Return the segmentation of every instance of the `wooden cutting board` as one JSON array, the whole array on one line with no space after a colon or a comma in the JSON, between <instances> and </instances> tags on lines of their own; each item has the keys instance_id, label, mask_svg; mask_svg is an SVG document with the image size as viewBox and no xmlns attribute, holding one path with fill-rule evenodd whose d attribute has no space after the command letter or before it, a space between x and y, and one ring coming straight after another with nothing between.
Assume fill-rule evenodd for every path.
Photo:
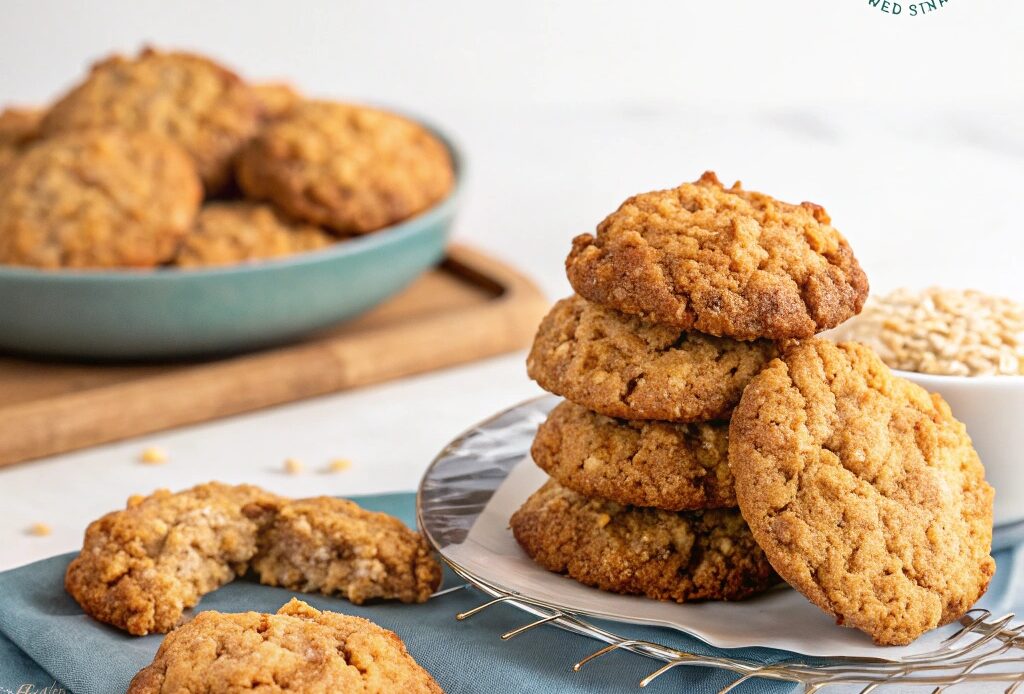
<instances>
[{"instance_id":1,"label":"wooden cutting board","mask_svg":"<svg viewBox=\"0 0 1024 694\"><path fill-rule=\"evenodd\" d=\"M0 466L356 387L437 369L528 347L548 304L538 288L515 270L477 251L457 245L450 248L446 260L394 298L356 319L286 347L209 361L133 364L84 364L0 355Z\"/></svg>"}]
</instances>

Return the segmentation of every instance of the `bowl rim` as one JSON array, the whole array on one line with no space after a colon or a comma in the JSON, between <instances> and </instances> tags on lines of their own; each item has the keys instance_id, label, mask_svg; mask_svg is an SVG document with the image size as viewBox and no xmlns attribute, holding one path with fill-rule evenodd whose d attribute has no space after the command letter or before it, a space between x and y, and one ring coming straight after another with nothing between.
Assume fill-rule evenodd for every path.
<instances>
[{"instance_id":1,"label":"bowl rim","mask_svg":"<svg viewBox=\"0 0 1024 694\"><path fill-rule=\"evenodd\" d=\"M1024 375L982 375L972 376L937 374L929 374L897 369L890 369L894 374L922 385L927 384L940 388L944 385L958 385L968 384L972 387L987 387L1006 388L1011 387L1015 388L1024 387Z\"/></svg>"},{"instance_id":2,"label":"bowl rim","mask_svg":"<svg viewBox=\"0 0 1024 694\"><path fill-rule=\"evenodd\" d=\"M389 109L394 113L410 119L427 129L444 144L452 161L454 176L453 185L446 197L414 216L367 234L344 239L328 247L275 258L259 259L220 266L198 267L161 266L148 268L52 269L0 264L0 280L13 280L44 283L79 282L170 282L292 269L315 265L367 252L377 248L397 243L430 227L436 222L453 214L461 196L465 178L466 164L460 148L450 135L427 120L396 109Z\"/></svg>"}]
</instances>

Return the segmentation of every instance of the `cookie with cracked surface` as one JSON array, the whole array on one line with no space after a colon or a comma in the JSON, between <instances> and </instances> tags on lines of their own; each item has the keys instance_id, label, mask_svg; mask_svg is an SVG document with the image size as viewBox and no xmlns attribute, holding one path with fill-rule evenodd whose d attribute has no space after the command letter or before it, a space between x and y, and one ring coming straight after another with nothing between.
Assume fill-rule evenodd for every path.
<instances>
[{"instance_id":1,"label":"cookie with cracked surface","mask_svg":"<svg viewBox=\"0 0 1024 694\"><path fill-rule=\"evenodd\" d=\"M638 318L574 296L558 301L542 321L527 360L528 374L543 388L606 416L635 420L642 419L687 422L727 419L748 381L777 354L775 344L769 340L741 341L684 331L674 327L646 322Z\"/></svg>"},{"instance_id":2,"label":"cookie with cracked surface","mask_svg":"<svg viewBox=\"0 0 1024 694\"><path fill-rule=\"evenodd\" d=\"M57 136L37 142L14 160L3 172L3 184L0 188L0 263L50 268L71 267L151 267L172 258L180 241L193 226L203 191L189 156L169 140L148 134L113 131L90 131Z\"/></svg>"},{"instance_id":3,"label":"cookie with cracked surface","mask_svg":"<svg viewBox=\"0 0 1024 694\"><path fill-rule=\"evenodd\" d=\"M45 112L43 109L13 107L9 107L0 112L0 170L2 170L11 162L30 144L39 137L39 125Z\"/></svg>"},{"instance_id":4,"label":"cookie with cracked surface","mask_svg":"<svg viewBox=\"0 0 1024 694\"><path fill-rule=\"evenodd\" d=\"M240 202L217 202L204 205L197 217L195 228L184 240L174 261L176 265L187 267L216 266L284 256L324 248L337 240L321 228L287 219L268 204Z\"/></svg>"},{"instance_id":5,"label":"cookie with cracked surface","mask_svg":"<svg viewBox=\"0 0 1024 694\"><path fill-rule=\"evenodd\" d=\"M195 619L165 637L152 663L140 671L130 683L127 694L148 694L236 692L302 692L306 694L330 694L336 692L440 694L442 689L425 669L415 662L398 635L363 618L318 610L294 598L273 615L253 612L238 613L202 612Z\"/></svg>"},{"instance_id":6,"label":"cookie with cracked surface","mask_svg":"<svg viewBox=\"0 0 1024 694\"><path fill-rule=\"evenodd\" d=\"M260 527L268 522L280 499L250 485L232 486L211 482L175 494L162 489L147 497L131 497L125 509L109 513L87 527L82 550L67 568L64 587L88 615L136 635L167 632L179 624L185 610L196 605L202 596L245 572L256 550Z\"/></svg>"},{"instance_id":7,"label":"cookie with cracked surface","mask_svg":"<svg viewBox=\"0 0 1024 694\"><path fill-rule=\"evenodd\" d=\"M329 497L292 501L280 510L265 531L259 554L253 560L252 565L262 583L301 591L340 594L357 605L374 598L396 599L409 603L425 602L441 583L441 570L422 536L392 516L363 509L351 501Z\"/></svg>"},{"instance_id":8,"label":"cookie with cracked surface","mask_svg":"<svg viewBox=\"0 0 1024 694\"><path fill-rule=\"evenodd\" d=\"M565 487L582 495L632 505L674 511L714 508L734 508L736 504L732 476L728 463L728 423L678 424L654 421L631 421L611 419L569 402L562 402L539 427L531 449L532 456L537 465Z\"/></svg>"},{"instance_id":9,"label":"cookie with cracked surface","mask_svg":"<svg viewBox=\"0 0 1024 694\"><path fill-rule=\"evenodd\" d=\"M790 347L749 384L731 421L729 454L740 508L777 573L840 623L866 631L878 644L907 645L925 631L960 618L984 592L994 571L991 549L993 489L984 480L984 470L965 429L941 397L891 373L874 352L862 345L814 339Z\"/></svg>"},{"instance_id":10,"label":"cookie with cracked surface","mask_svg":"<svg viewBox=\"0 0 1024 694\"><path fill-rule=\"evenodd\" d=\"M324 101L306 101L266 126L243 151L236 166L239 184L249 198L271 201L290 216L346 234L365 234L420 213L447 196L453 185L454 175L449 154L444 144L422 126L395 114L360 106Z\"/></svg>"},{"instance_id":11,"label":"cookie with cracked surface","mask_svg":"<svg viewBox=\"0 0 1024 694\"><path fill-rule=\"evenodd\" d=\"M42 129L45 135L96 128L116 128L162 135L176 142L192 157L208 192L219 192L229 183L232 161L238 150L260 128L262 113L257 96L235 73L202 56L180 52L165 52L146 48L135 58L114 55L94 65L85 80L56 102L43 120Z\"/></svg>"},{"instance_id":12,"label":"cookie with cracked surface","mask_svg":"<svg viewBox=\"0 0 1024 694\"><path fill-rule=\"evenodd\" d=\"M567 574L581 583L617 593L640 594L651 598L681 602L705 600L739 600L766 590L779 580L736 509L674 513L660 510L639 508L583 497L550 479L513 514L510 524L517 541L538 564L551 571Z\"/></svg>"},{"instance_id":13,"label":"cookie with cracked surface","mask_svg":"<svg viewBox=\"0 0 1024 694\"><path fill-rule=\"evenodd\" d=\"M825 209L811 203L793 205L738 187L725 188L710 171L696 182L631 197L597 227L596 235L584 234L576 237L566 263L568 277L576 292L590 300L658 323L736 339L771 338L805 338L842 322L860 311L868 292L867 280L846 240L833 228Z\"/></svg>"}]
</instances>

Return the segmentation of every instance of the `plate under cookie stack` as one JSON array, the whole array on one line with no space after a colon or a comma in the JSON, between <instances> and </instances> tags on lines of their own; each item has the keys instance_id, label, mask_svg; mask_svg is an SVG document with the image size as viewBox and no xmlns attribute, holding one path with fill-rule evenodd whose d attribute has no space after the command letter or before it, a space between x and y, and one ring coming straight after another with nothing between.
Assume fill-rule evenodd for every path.
<instances>
[{"instance_id":1,"label":"plate under cookie stack","mask_svg":"<svg viewBox=\"0 0 1024 694\"><path fill-rule=\"evenodd\" d=\"M739 512L728 455L729 419L748 382L778 355L777 339L808 337L859 312L868 286L845 241L829 227L823 209L813 205L792 206L739 188L725 189L710 172L691 185L632 197L598 226L597 235L577 236L566 264L575 295L558 302L541 324L528 360L529 375L548 391L566 398L539 428L532 447L533 460L552 478L513 515L510 523L518 543L542 566L604 590L677 601L742 599L767 589L780 580ZM793 265L800 265L804 282L782 279Z\"/></svg>"}]
</instances>

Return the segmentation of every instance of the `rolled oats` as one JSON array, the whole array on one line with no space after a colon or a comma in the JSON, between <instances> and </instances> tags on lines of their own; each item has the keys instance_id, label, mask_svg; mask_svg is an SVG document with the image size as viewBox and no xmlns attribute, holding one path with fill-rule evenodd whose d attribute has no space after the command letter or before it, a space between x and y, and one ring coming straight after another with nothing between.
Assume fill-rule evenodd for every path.
<instances>
[{"instance_id":1,"label":"rolled oats","mask_svg":"<svg viewBox=\"0 0 1024 694\"><path fill-rule=\"evenodd\" d=\"M992 296L973 290L956 290L934 287L920 291L899 289L881 297L869 299L860 315L835 331L835 338L865 343L875 349L886 364L893 368L930 374L975 376L980 375L1024 375L1024 305L1007 298Z\"/></svg>"}]
</instances>

